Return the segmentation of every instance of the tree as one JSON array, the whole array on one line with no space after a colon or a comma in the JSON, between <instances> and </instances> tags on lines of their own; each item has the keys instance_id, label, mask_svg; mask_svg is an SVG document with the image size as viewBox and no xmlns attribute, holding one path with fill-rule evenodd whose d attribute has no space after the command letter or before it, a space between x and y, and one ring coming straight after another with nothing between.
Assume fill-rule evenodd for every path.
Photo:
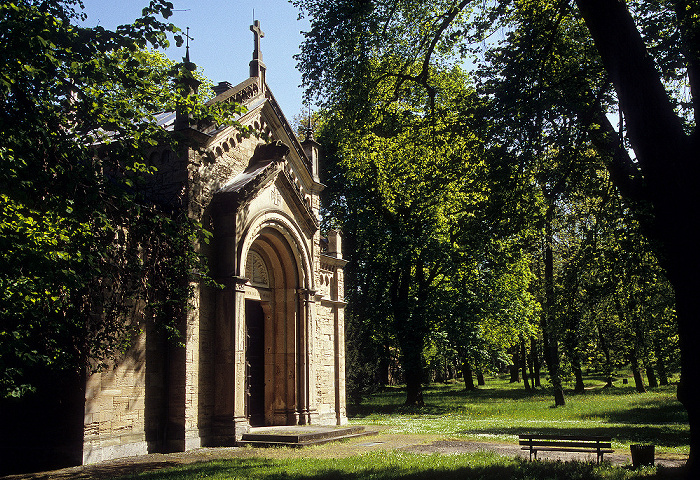
<instances>
[{"instance_id":1,"label":"tree","mask_svg":"<svg viewBox=\"0 0 700 480\"><path fill-rule=\"evenodd\" d=\"M424 348L442 308L434 299L454 265L450 260L456 219L461 216L471 191L468 186L481 177L470 173L479 169L479 139L466 128L456 129L447 121L460 114L464 117L473 109L473 92L468 89L461 71L456 69L435 74L437 88L433 97L426 96L422 91L414 91L401 102L395 102L386 94L394 83L390 79L378 83L371 91L376 107L369 110L368 122L355 125L341 108L328 111L328 122L322 131L334 132L338 139L337 153L343 177L339 199L330 204L339 209L334 216L351 239L351 267L348 274L350 284L365 288L363 303L375 298L379 309L372 312L373 318L383 315L401 354L401 362L407 387L407 405L421 405L424 376ZM370 61L371 67L379 71L397 67L400 62L393 59ZM363 278L372 278L371 283L364 283Z\"/></svg>"},{"instance_id":2,"label":"tree","mask_svg":"<svg viewBox=\"0 0 700 480\"><path fill-rule=\"evenodd\" d=\"M700 333L697 327L700 310L696 296L700 282L697 273L700 262L694 225L700 221L699 155L696 129L699 81L698 70L698 57L700 53L698 5L692 2L677 1L661 3L655 12L633 4L640 13L657 13L661 20L669 22L661 32L671 34L663 43L670 50L650 52L653 30L639 30L629 8L623 3L601 0L577 0L577 5L585 21L616 91L626 122L626 135L636 156L634 161L620 145L611 152L615 170L629 172L616 178L621 190L628 195L638 195L652 206L653 213L646 227L647 234L656 244L656 249L675 291L681 352L682 375L677 395L688 411L691 430L691 452L688 469L695 474L700 468L697 458L700 445L700 373L696 367L700 354L694 346ZM667 92L664 80L671 78L673 74L685 77L689 86L690 99L688 115L679 116L672 97ZM667 61L677 59L678 71L670 70ZM646 20L641 26L651 26Z\"/></svg>"},{"instance_id":3,"label":"tree","mask_svg":"<svg viewBox=\"0 0 700 480\"><path fill-rule=\"evenodd\" d=\"M167 46L167 34L177 34L178 28L163 21L171 14L172 4L162 0L153 0L139 19L112 32L101 28L81 28L74 23L81 16L79 0L27 1L0 4L0 39L3 49L0 78L0 204L0 286L3 292L0 311L0 389L3 397L21 397L37 388L41 380L61 372L79 376L89 369L99 369L126 351L140 326L128 319L136 303L144 301L146 314L174 338L189 297L189 276L203 274L195 244L207 234L186 212L186 199L175 196L167 200L153 190L158 166L148 164L155 148L177 157L187 137L166 132L154 116L157 112L178 110L189 121L223 121L233 115L236 106L205 107L203 97L194 93L194 65L188 60L176 65L145 48Z\"/></svg>"},{"instance_id":4,"label":"tree","mask_svg":"<svg viewBox=\"0 0 700 480\"><path fill-rule=\"evenodd\" d=\"M639 2L624 3L613 0L576 0L574 10L569 2L556 2L555 11L570 12L586 23L590 36L580 38L581 46L595 45L603 70L597 78L599 84L611 81L625 122L622 140L606 115L611 109L605 90L583 88L589 101L575 105L580 110L575 120L589 126L587 134L606 163L614 182L638 217L675 291L683 372L678 394L688 411L691 428L691 470L695 473L700 439L700 373L695 367L700 359L694 346L699 334L696 326L699 310L695 297L700 281L696 273L700 264L695 227L699 220L698 155L696 127L699 37L698 5L687 1ZM326 2L300 2L315 18L302 51L302 59L317 58L319 62L303 62L313 89L325 85L326 90L316 90L330 98L342 91L338 86L346 83L356 88L370 83L366 72L352 70L351 62L359 56L403 49L426 68L415 71L404 70L394 74L397 96L406 82L429 87L431 65L473 48L470 39L483 37L498 18L508 32L511 12L524 2L499 2L478 12L467 11L470 2L417 2L406 0L390 3L366 1L355 6L362 9L353 19L342 15L343 4L334 9ZM668 93L679 83L688 86L686 99ZM539 49L540 58L546 60L551 49ZM572 71L571 82L577 82L581 78ZM552 4L542 1L542 9ZM635 157L631 158L628 144Z\"/></svg>"},{"instance_id":5,"label":"tree","mask_svg":"<svg viewBox=\"0 0 700 480\"><path fill-rule=\"evenodd\" d=\"M209 280L198 246L209 237L190 210L186 188L161 188L166 171L185 159L191 126L233 121L237 108L234 104L205 105L205 97L196 93L196 68L187 57L176 65L149 49L167 46L169 34L177 35L177 28L165 22L173 5L163 0L153 0L133 24L121 26L115 31L77 26L81 4L76 0L25 0L0 3L0 163L0 419L12 443L3 447L2 469L12 469L21 458L14 453L41 438L52 454L43 455L39 467L82 462L82 452L86 375L124 360L143 328L172 348L177 348L194 286ZM169 132L159 124L158 112L176 112L174 131Z\"/></svg>"}]
</instances>

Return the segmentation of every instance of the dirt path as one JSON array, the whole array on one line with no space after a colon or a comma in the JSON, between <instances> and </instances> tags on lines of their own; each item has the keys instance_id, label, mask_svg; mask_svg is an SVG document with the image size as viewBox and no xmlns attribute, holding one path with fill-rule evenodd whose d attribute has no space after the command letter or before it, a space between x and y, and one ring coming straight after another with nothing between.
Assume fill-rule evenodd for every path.
<instances>
[{"instance_id":1,"label":"dirt path","mask_svg":"<svg viewBox=\"0 0 700 480\"><path fill-rule=\"evenodd\" d=\"M480 451L492 451L504 456L528 458L528 453L521 451L518 445L492 442L481 442L462 440L448 440L436 435L397 435L383 429L377 435L319 446L298 449L280 448L227 447L215 448L205 448L184 452L169 454L152 454L109 461L93 465L81 466L46 472L0 477L5 480L61 480L65 479L90 480L103 480L180 465L221 459L258 457L269 458L312 457L335 458L351 456L378 450L385 451L398 450L422 454L438 453L448 455ZM595 455L554 452L543 452L538 455L541 459L595 461ZM656 457L656 464L668 467L679 467L685 464L686 458L676 458ZM629 454L621 453L605 455L605 460L618 465L631 464Z\"/></svg>"}]
</instances>

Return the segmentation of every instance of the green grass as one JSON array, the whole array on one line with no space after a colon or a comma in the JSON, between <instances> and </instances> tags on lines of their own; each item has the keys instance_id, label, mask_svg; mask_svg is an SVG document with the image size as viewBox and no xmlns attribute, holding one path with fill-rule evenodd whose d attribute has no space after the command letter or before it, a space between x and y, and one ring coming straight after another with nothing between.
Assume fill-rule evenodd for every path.
<instances>
[{"instance_id":1,"label":"green grass","mask_svg":"<svg viewBox=\"0 0 700 480\"><path fill-rule=\"evenodd\" d=\"M393 432L401 434L439 434L447 437L516 442L519 433L578 433L610 435L614 441L614 449L629 449L629 445L636 443L654 443L658 452L668 454L688 454L689 431L685 409L676 399L676 386L654 388L643 394L636 393L633 386L622 385L609 389L602 389L603 382L587 381L589 388L584 394L574 395L566 391L566 406L554 408L552 394L546 390L538 390L533 393L526 392L521 384L509 384L505 378L487 379L487 385L470 392L465 391L462 383L429 386L424 393L425 407L413 408L404 407L405 393L401 388L388 388L382 393L373 396L358 406L348 406L351 423L390 426Z\"/></svg>"},{"instance_id":2,"label":"green grass","mask_svg":"<svg viewBox=\"0 0 700 480\"><path fill-rule=\"evenodd\" d=\"M383 480L396 479L419 480L437 479L444 480L505 480L509 479L526 480L619 480L669 478L672 473L663 469L647 468L636 471L626 468L580 462L530 462L501 457L495 454L481 453L458 455L423 455L398 452L394 451L336 459L302 458L279 459L253 458L208 462L152 472L126 478L175 480L208 479L230 479L341 480Z\"/></svg>"},{"instance_id":3,"label":"green grass","mask_svg":"<svg viewBox=\"0 0 700 480\"><path fill-rule=\"evenodd\" d=\"M517 435L524 432L591 433L610 434L614 439L614 448L629 452L629 443L655 443L658 455L686 454L689 435L686 412L675 398L675 387L661 387L643 394L636 393L633 387L621 384L611 389L603 389L599 380L588 378L589 389L583 394L573 395L568 391L566 407L553 408L553 399L549 391L526 392L521 384L509 384L504 378L487 380L487 386L467 393L463 384L433 385L424 391L426 406L419 408L403 407L405 392L399 388L389 388L358 406L348 406L351 423L391 426L383 435L397 438L402 435L431 435L427 438L452 438L517 442ZM246 450L236 458L198 463L147 472L122 478L147 480L238 479L332 480L391 479L426 480L436 478L442 480L618 480L679 478L680 470L657 467L634 470L627 466L597 465L585 462L529 462L486 452L451 455L410 453L392 449L356 454L336 443L298 450L283 448L262 451Z\"/></svg>"}]
</instances>

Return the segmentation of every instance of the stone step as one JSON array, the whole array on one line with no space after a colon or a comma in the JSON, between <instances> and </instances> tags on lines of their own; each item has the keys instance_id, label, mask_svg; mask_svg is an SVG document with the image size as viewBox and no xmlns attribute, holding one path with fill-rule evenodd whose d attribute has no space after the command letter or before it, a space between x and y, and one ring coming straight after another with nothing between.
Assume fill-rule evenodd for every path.
<instances>
[{"instance_id":1,"label":"stone step","mask_svg":"<svg viewBox=\"0 0 700 480\"><path fill-rule=\"evenodd\" d=\"M266 446L281 446L298 447L321 444L340 440L377 434L377 431L367 430L361 426L330 427L320 426L276 426L272 427L259 427L251 428L250 432L243 434L242 438L237 445Z\"/></svg>"}]
</instances>

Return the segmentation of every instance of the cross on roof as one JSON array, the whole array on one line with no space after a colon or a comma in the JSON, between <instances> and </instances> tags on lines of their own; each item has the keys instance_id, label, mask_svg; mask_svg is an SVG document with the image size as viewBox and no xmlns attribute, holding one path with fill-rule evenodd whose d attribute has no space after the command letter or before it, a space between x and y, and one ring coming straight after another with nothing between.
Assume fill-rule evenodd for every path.
<instances>
[{"instance_id":1,"label":"cross on roof","mask_svg":"<svg viewBox=\"0 0 700 480\"><path fill-rule=\"evenodd\" d=\"M259 20L254 20L254 24L250 26L250 30L254 33L254 44L253 59L262 60L262 55L260 47L260 38L264 37L264 33L261 29Z\"/></svg>"},{"instance_id":2,"label":"cross on roof","mask_svg":"<svg viewBox=\"0 0 700 480\"><path fill-rule=\"evenodd\" d=\"M189 33L190 27L187 27L186 32L184 35L186 39L186 61L189 62L189 41L192 40L194 41L194 38L189 35Z\"/></svg>"},{"instance_id":3,"label":"cross on roof","mask_svg":"<svg viewBox=\"0 0 700 480\"><path fill-rule=\"evenodd\" d=\"M186 32L184 35L187 40L186 41L186 47L189 48L189 41L192 40L194 41L194 38L189 35L190 27L188 27L186 28Z\"/></svg>"}]
</instances>

